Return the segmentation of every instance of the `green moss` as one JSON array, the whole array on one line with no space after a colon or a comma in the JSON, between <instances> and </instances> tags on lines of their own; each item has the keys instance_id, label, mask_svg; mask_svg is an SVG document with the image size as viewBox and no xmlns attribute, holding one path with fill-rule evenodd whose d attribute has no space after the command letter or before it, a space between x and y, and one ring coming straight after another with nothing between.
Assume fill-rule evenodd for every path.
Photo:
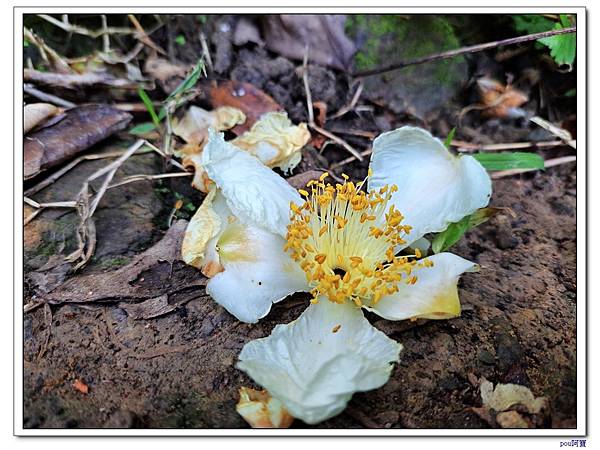
<instances>
[{"instance_id":1,"label":"green moss","mask_svg":"<svg viewBox=\"0 0 600 450\"><path fill-rule=\"evenodd\" d=\"M355 59L356 67L360 70L372 68L392 61L407 60L424 56L438 52L460 47L460 44L455 34L454 29L450 22L443 17L435 16L362 15L353 15L348 18L346 29L349 35L359 39L362 35L367 37L360 51L356 54ZM452 75L448 69L452 62L446 61L441 61L436 64L435 78L442 83L447 83ZM418 67L409 67L403 70L407 72L414 72Z\"/></svg>"},{"instance_id":2,"label":"green moss","mask_svg":"<svg viewBox=\"0 0 600 450\"><path fill-rule=\"evenodd\" d=\"M113 269L121 267L125 265L129 262L129 257L118 256L116 257L103 259L99 266L103 269Z\"/></svg>"}]
</instances>

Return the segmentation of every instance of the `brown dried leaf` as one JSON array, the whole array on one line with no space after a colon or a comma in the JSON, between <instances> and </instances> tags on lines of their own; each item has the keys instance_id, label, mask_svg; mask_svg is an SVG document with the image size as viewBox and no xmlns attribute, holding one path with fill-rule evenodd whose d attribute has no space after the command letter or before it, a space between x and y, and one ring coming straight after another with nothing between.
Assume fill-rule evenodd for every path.
<instances>
[{"instance_id":1,"label":"brown dried leaf","mask_svg":"<svg viewBox=\"0 0 600 450\"><path fill-rule=\"evenodd\" d=\"M165 285L163 289L149 288L136 282L142 273L162 263L172 264L181 259L181 245L187 224L186 220L180 220L173 224L162 239L152 247L134 258L130 263L117 270L112 272L83 275L71 278L56 289L45 295L41 296L44 301L53 304L58 304L74 302L79 303L120 299L144 299L151 298L168 293L169 287ZM188 286L201 286L205 284L206 279L199 278Z\"/></svg>"},{"instance_id":2,"label":"brown dried leaf","mask_svg":"<svg viewBox=\"0 0 600 450\"><path fill-rule=\"evenodd\" d=\"M219 107L212 111L208 111L196 106L191 106L187 111L181 120L173 120L173 133L180 137L189 144L198 144L203 145L208 135L208 128L212 128L218 131L228 130L239 124L243 124L246 120L245 114L240 110L236 108L227 106Z\"/></svg>"},{"instance_id":3,"label":"brown dried leaf","mask_svg":"<svg viewBox=\"0 0 600 450\"><path fill-rule=\"evenodd\" d=\"M36 103L34 104L29 104L24 107L24 135L39 125L43 124L49 119L59 114L64 110L54 105L46 103Z\"/></svg>"},{"instance_id":4,"label":"brown dried leaf","mask_svg":"<svg viewBox=\"0 0 600 450\"><path fill-rule=\"evenodd\" d=\"M483 77L478 79L476 83L477 89L484 107L482 114L488 117L504 118L513 117L522 117L525 112L519 108L529 100L527 95L523 92L509 85L504 85L498 81L487 77Z\"/></svg>"},{"instance_id":5,"label":"brown dried leaf","mask_svg":"<svg viewBox=\"0 0 600 450\"><path fill-rule=\"evenodd\" d=\"M484 378L480 379L480 389L483 405L498 412L506 411L513 406L518 405L522 405L526 407L528 412L532 414L538 414L543 409L547 408L548 402L545 397L535 397L528 387L515 384L497 384L495 388L491 382Z\"/></svg>"},{"instance_id":6,"label":"brown dried leaf","mask_svg":"<svg viewBox=\"0 0 600 450\"><path fill-rule=\"evenodd\" d=\"M247 131L267 112L272 112L283 111L283 108L270 96L250 83L241 82L231 80L218 83L214 81L204 86L209 100L212 106L216 108L223 106L229 106L237 108L245 114L246 118L245 122L232 128L231 131L237 135L239 135Z\"/></svg>"},{"instance_id":7,"label":"brown dried leaf","mask_svg":"<svg viewBox=\"0 0 600 450\"><path fill-rule=\"evenodd\" d=\"M97 105L93 104L75 107L67 111L64 119L54 125L43 129L26 136L24 144L24 178L29 179L50 168L62 163L113 134L126 128L132 118L130 114L116 109L107 105Z\"/></svg>"},{"instance_id":8,"label":"brown dried leaf","mask_svg":"<svg viewBox=\"0 0 600 450\"><path fill-rule=\"evenodd\" d=\"M24 69L23 74L24 78L24 82L28 82L40 85L51 86L57 86L69 89L73 89L92 86L113 88L130 89L134 90L139 87L139 83L131 81L127 79L119 78L113 76L107 73L92 73L92 72L81 74L64 74L52 72L43 72L32 69Z\"/></svg>"}]
</instances>

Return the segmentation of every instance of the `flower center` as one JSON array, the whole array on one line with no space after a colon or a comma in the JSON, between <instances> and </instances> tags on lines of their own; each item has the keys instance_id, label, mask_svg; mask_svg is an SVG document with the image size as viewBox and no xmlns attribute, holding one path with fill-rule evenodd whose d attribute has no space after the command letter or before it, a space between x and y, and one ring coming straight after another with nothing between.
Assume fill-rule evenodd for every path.
<instances>
[{"instance_id":1,"label":"flower center","mask_svg":"<svg viewBox=\"0 0 600 450\"><path fill-rule=\"evenodd\" d=\"M416 262L421 253L416 249L415 255L396 256L395 247L406 243L403 238L412 228L402 224L404 217L393 205L388 206L393 193L397 191L396 185L385 186L379 190L366 193L361 190L366 180L356 185L344 174L345 183L333 185L324 182L328 174L324 173L319 180L313 180L307 184L311 192L299 190L306 199L301 206L292 203L285 248L304 271L312 289L313 303L323 294L332 302L341 303L352 301L358 306L375 304L384 296L398 292L400 282L414 284L418 278L411 273L414 266L431 266L431 261Z\"/></svg>"}]
</instances>

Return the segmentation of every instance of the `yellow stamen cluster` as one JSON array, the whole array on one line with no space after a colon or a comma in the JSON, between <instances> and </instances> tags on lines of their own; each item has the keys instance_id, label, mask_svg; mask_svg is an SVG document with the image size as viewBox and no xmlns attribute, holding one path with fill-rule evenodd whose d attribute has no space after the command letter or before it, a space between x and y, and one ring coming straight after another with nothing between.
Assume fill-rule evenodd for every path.
<instances>
[{"instance_id":1,"label":"yellow stamen cluster","mask_svg":"<svg viewBox=\"0 0 600 450\"><path fill-rule=\"evenodd\" d=\"M385 186L378 191L364 192L362 188L366 180L356 185L343 175L345 182L334 186L325 182L326 172L320 179L311 181L307 185L311 192L299 190L306 200L301 206L291 203L291 220L288 226L287 241L285 248L306 273L307 280L312 285L313 303L321 294L337 304L352 300L358 307L364 304L375 305L382 297L398 292L400 282L415 284L418 278L411 274L414 267L432 266L430 261L417 262L416 257L421 255L396 256L394 248L406 242L401 238L411 231L411 226L401 224L404 218L393 204L388 207L390 199L397 189L395 185Z\"/></svg>"}]
</instances>

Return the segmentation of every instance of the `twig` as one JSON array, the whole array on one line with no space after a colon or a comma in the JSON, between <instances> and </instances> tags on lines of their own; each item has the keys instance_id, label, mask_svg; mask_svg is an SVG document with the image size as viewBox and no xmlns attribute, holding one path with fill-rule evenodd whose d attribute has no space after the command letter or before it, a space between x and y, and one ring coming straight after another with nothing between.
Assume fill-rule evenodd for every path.
<instances>
[{"instance_id":1,"label":"twig","mask_svg":"<svg viewBox=\"0 0 600 450\"><path fill-rule=\"evenodd\" d=\"M83 74L65 74L49 72L42 72L37 70L27 69L23 69L23 78L25 82L30 82L38 84L63 87L69 89L73 89L78 87L93 86L100 86L125 89L137 89L140 85L127 79L117 78L110 75L90 72Z\"/></svg>"},{"instance_id":2,"label":"twig","mask_svg":"<svg viewBox=\"0 0 600 450\"><path fill-rule=\"evenodd\" d=\"M348 164L356 160L357 158L353 156L352 156L345 159L331 165L330 168L331 170L336 169L343 166ZM360 153L361 157L364 157L369 155L372 153L372 149L368 148Z\"/></svg>"},{"instance_id":3,"label":"twig","mask_svg":"<svg viewBox=\"0 0 600 450\"><path fill-rule=\"evenodd\" d=\"M199 37L202 49L202 53L206 62L207 65L211 73L213 70L213 63L210 54L209 48L207 42L206 37L203 32L200 32Z\"/></svg>"},{"instance_id":4,"label":"twig","mask_svg":"<svg viewBox=\"0 0 600 450\"><path fill-rule=\"evenodd\" d=\"M76 106L76 104L66 100L54 95L45 93L45 92L39 90L31 85L26 83L23 87L24 92L36 98L45 102L51 103L62 107L69 108Z\"/></svg>"},{"instance_id":5,"label":"twig","mask_svg":"<svg viewBox=\"0 0 600 450\"><path fill-rule=\"evenodd\" d=\"M573 33L576 32L576 27L570 27L561 29L532 34L470 46L460 48L410 60L397 62L386 66L367 70L358 71L351 74L355 77L365 77L401 69L408 66L417 65L429 62L451 58L464 54L479 52L492 48L526 42L563 34Z\"/></svg>"},{"instance_id":6,"label":"twig","mask_svg":"<svg viewBox=\"0 0 600 450\"><path fill-rule=\"evenodd\" d=\"M304 85L307 104L307 111L309 120L309 124L314 124L314 112L310 87L308 77L308 59L309 47L308 44L305 48L303 63L303 79Z\"/></svg>"},{"instance_id":7,"label":"twig","mask_svg":"<svg viewBox=\"0 0 600 450\"><path fill-rule=\"evenodd\" d=\"M44 14L38 14L37 16L58 27L69 33L84 35L95 39L105 34L136 34L137 32L129 28L121 27L109 27L94 31L78 25L71 24L67 21L62 22L51 16Z\"/></svg>"},{"instance_id":8,"label":"twig","mask_svg":"<svg viewBox=\"0 0 600 450\"><path fill-rule=\"evenodd\" d=\"M189 172L183 173L171 173L151 175L143 174L131 175L114 184L110 185L107 189L111 189L117 187L134 182L138 181L149 180L147 181L158 179L168 178L183 177L193 176L193 173Z\"/></svg>"},{"instance_id":9,"label":"twig","mask_svg":"<svg viewBox=\"0 0 600 450\"><path fill-rule=\"evenodd\" d=\"M312 99L308 76L308 69L307 65L308 59L308 45L305 50L303 65L303 79L307 104L308 122L308 126L336 143L344 148L358 160L362 161L363 159L360 153L344 140L315 124L314 119L314 115Z\"/></svg>"},{"instance_id":10,"label":"twig","mask_svg":"<svg viewBox=\"0 0 600 450\"><path fill-rule=\"evenodd\" d=\"M500 143L498 144L476 144L458 140L454 140L450 143L453 147L457 147L457 152L486 151L492 151L515 150L522 149L549 148L570 145L560 140L551 141L533 142ZM573 140L569 143L576 145L576 141Z\"/></svg>"},{"instance_id":11,"label":"twig","mask_svg":"<svg viewBox=\"0 0 600 450\"><path fill-rule=\"evenodd\" d=\"M105 32L108 28L106 15L103 14L99 17L101 17L102 28L103 32L104 32L102 36L103 46L103 52L105 53L109 53L110 51L110 38L109 33Z\"/></svg>"},{"instance_id":12,"label":"twig","mask_svg":"<svg viewBox=\"0 0 600 450\"><path fill-rule=\"evenodd\" d=\"M494 179L504 178L505 177L528 172L533 171L539 169L513 169L509 170L495 172L491 174L491 178ZM544 161L544 167L547 168L564 164L576 161L576 156L567 156L563 157L555 158Z\"/></svg>"},{"instance_id":13,"label":"twig","mask_svg":"<svg viewBox=\"0 0 600 450\"><path fill-rule=\"evenodd\" d=\"M360 161L364 160L362 153L360 153L349 144L345 141L332 133L320 127L313 123L308 123L311 128L345 148L348 152L352 154L354 158Z\"/></svg>"},{"instance_id":14,"label":"twig","mask_svg":"<svg viewBox=\"0 0 600 450\"><path fill-rule=\"evenodd\" d=\"M543 128L551 133L560 139L568 145L576 149L576 144L568 142L574 142L571 135L569 131L563 129L538 116L530 117L530 121Z\"/></svg>"},{"instance_id":15,"label":"twig","mask_svg":"<svg viewBox=\"0 0 600 450\"><path fill-rule=\"evenodd\" d=\"M356 90L350 103L343 107L330 117L330 119L334 119L342 116L354 109L359 99L364 87L364 84L362 80L359 80L357 89Z\"/></svg>"},{"instance_id":16,"label":"twig","mask_svg":"<svg viewBox=\"0 0 600 450\"><path fill-rule=\"evenodd\" d=\"M137 30L136 38L141 42L142 42L149 47L165 56L168 54L152 40L148 35L139 22L133 14L128 14L129 19Z\"/></svg>"},{"instance_id":17,"label":"twig","mask_svg":"<svg viewBox=\"0 0 600 450\"><path fill-rule=\"evenodd\" d=\"M77 230L78 248L65 258L68 262L80 261L73 268L74 272L85 265L92 255L94 251L96 243L96 234L95 225L92 217L111 180L120 166L146 142L143 140L138 140L124 153L116 160L95 172L87 178L77 196L77 211L80 218L80 222ZM100 188L90 203L89 198L89 183L94 180L105 175L106 175Z\"/></svg>"},{"instance_id":18,"label":"twig","mask_svg":"<svg viewBox=\"0 0 600 450\"><path fill-rule=\"evenodd\" d=\"M76 208L77 206L76 202L74 201L51 202L47 203L39 203L25 196L23 201L36 210L24 220L24 226L33 220L43 209L50 208Z\"/></svg>"}]
</instances>

